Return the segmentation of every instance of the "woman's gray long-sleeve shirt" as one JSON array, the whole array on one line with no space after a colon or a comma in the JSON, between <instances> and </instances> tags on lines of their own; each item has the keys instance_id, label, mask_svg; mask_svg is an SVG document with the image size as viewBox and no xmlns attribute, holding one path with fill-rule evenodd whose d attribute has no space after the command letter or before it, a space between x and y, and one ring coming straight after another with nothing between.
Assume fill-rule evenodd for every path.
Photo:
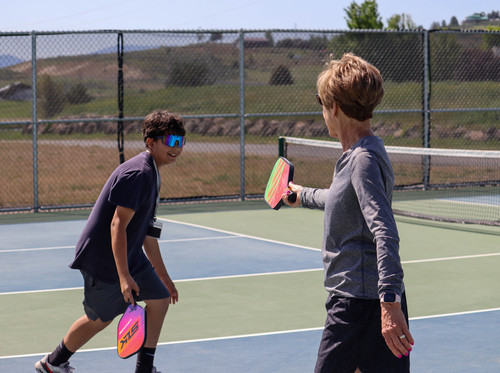
<instances>
[{"instance_id":1,"label":"woman's gray long-sleeve shirt","mask_svg":"<svg viewBox=\"0 0 500 373\"><path fill-rule=\"evenodd\" d=\"M326 290L334 296L375 299L385 292L393 292L400 295L404 292L403 272L399 255L399 237L391 206L394 183L394 173L382 140L374 135L362 138L339 158L336 164L333 181L329 189L303 188L299 198L303 207L324 210L324 233L322 251L325 273L324 283Z\"/></svg>"}]
</instances>

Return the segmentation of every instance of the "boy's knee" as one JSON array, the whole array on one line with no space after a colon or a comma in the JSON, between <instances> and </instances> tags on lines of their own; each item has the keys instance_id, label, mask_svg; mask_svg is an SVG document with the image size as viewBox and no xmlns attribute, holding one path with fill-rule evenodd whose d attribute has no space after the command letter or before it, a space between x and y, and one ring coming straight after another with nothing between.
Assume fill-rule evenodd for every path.
<instances>
[{"instance_id":1,"label":"boy's knee","mask_svg":"<svg viewBox=\"0 0 500 373\"><path fill-rule=\"evenodd\" d=\"M169 307L170 301L170 297L167 298L150 300L145 301L147 306L148 310L153 310L156 312L166 313Z\"/></svg>"},{"instance_id":2,"label":"boy's knee","mask_svg":"<svg viewBox=\"0 0 500 373\"><path fill-rule=\"evenodd\" d=\"M161 301L161 305L160 305L162 309L166 312L168 310L170 303L170 297L165 298L160 300Z\"/></svg>"}]
</instances>

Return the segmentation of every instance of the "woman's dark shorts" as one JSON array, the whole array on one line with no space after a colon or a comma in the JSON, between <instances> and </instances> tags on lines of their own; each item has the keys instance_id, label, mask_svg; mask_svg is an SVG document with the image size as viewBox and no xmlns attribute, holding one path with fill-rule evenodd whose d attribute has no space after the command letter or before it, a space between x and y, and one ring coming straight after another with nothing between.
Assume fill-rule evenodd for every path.
<instances>
[{"instance_id":1,"label":"woman's dark shorts","mask_svg":"<svg viewBox=\"0 0 500 373\"><path fill-rule=\"evenodd\" d=\"M379 300L335 297L329 297L326 304L327 316L325 327L319 349L315 373L354 373L357 367L364 373L409 373L410 362L409 357L404 356L400 359L393 355L386 343L381 333L381 309ZM403 292L401 304L402 310L408 323L408 315L406 297Z\"/></svg>"}]
</instances>

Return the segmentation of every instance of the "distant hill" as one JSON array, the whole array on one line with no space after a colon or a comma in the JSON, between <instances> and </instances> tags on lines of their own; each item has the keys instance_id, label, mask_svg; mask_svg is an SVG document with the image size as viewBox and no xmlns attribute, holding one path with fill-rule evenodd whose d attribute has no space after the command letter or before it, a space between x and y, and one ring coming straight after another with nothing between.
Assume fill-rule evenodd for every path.
<instances>
[{"instance_id":1,"label":"distant hill","mask_svg":"<svg viewBox=\"0 0 500 373\"><path fill-rule=\"evenodd\" d=\"M25 61L23 60L11 55L0 55L0 68L8 67L9 66L16 65L23 62Z\"/></svg>"}]
</instances>

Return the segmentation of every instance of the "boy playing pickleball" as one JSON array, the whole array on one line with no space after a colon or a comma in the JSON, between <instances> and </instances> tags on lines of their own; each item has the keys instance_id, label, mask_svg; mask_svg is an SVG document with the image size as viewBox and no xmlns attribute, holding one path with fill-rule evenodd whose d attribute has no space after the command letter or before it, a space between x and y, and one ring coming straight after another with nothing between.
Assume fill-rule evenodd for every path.
<instances>
[{"instance_id":1,"label":"boy playing pickleball","mask_svg":"<svg viewBox=\"0 0 500 373\"><path fill-rule=\"evenodd\" d=\"M161 231L161 225L156 222L156 210L158 206L160 185L159 168L175 162L182 152L185 141L185 131L182 118L169 112L158 110L148 115L142 123L142 132L146 150L117 167L104 186L76 246L75 258L70 267L81 271L84 281L84 304L85 315L75 321L58 347L35 364L38 373L70 373L75 369L69 366L69 358L88 341L111 323L114 318L124 312L129 304L134 302L134 296L146 303L147 317L147 338L137 357L136 373L159 373L153 365L154 356L162 325L170 303L175 304L178 299L177 290L169 275L162 259L157 239Z\"/></svg>"}]
</instances>

